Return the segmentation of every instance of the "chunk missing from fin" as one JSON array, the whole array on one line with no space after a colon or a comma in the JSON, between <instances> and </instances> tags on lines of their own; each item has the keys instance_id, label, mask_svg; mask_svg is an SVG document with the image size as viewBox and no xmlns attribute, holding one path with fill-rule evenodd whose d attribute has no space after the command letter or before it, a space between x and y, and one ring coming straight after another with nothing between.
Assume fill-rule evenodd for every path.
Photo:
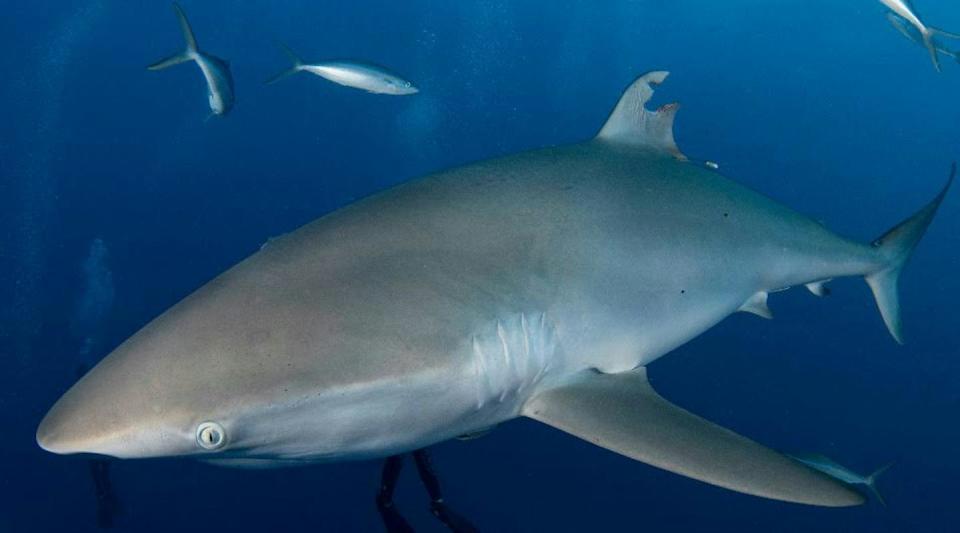
<instances>
[{"instance_id":1,"label":"chunk missing from fin","mask_svg":"<svg viewBox=\"0 0 960 533\"><path fill-rule=\"evenodd\" d=\"M729 430L712 423L666 401L649 384L644 367L618 374L604 374L586 370L569 383L541 392L529 400L523 408L522 414L619 454L688 477L735 491L767 498L811 505L834 507L858 505L865 501L860 494L834 479Z\"/></svg>"},{"instance_id":2,"label":"chunk missing from fin","mask_svg":"<svg viewBox=\"0 0 960 533\"><path fill-rule=\"evenodd\" d=\"M654 94L653 86L662 83L670 73L666 71L652 71L641 76L628 87L596 137L606 141L631 145L668 154L679 160L688 160L675 143L673 132L673 123L680 104L674 103L667 104L652 112L645 107Z\"/></svg>"}]
</instances>

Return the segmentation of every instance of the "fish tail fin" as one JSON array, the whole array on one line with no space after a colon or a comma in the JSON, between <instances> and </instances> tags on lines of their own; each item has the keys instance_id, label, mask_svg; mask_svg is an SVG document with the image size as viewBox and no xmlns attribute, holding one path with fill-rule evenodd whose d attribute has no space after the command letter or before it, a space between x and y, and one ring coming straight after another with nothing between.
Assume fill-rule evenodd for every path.
<instances>
[{"instance_id":1,"label":"fish tail fin","mask_svg":"<svg viewBox=\"0 0 960 533\"><path fill-rule=\"evenodd\" d=\"M174 3L173 7L178 19L185 41L185 50L181 52L161 60L147 67L148 69L153 71L160 70L182 63L196 59L199 51L195 37L185 14L179 4Z\"/></svg>"},{"instance_id":2,"label":"fish tail fin","mask_svg":"<svg viewBox=\"0 0 960 533\"><path fill-rule=\"evenodd\" d=\"M303 65L303 61L289 46L282 42L277 41L277 45L290 59L291 63L295 66L299 66Z\"/></svg>"},{"instance_id":3,"label":"fish tail fin","mask_svg":"<svg viewBox=\"0 0 960 533\"><path fill-rule=\"evenodd\" d=\"M954 163L947 183L934 199L910 217L888 231L872 243L881 258L877 269L867 274L865 278L873 293L883 319L890 333L898 343L903 343L897 284L900 273L934 217L956 174L956 163Z\"/></svg>"},{"instance_id":4,"label":"fish tail fin","mask_svg":"<svg viewBox=\"0 0 960 533\"><path fill-rule=\"evenodd\" d=\"M927 28L930 33L935 36L940 36L949 38L954 39L960 39L960 34L946 31L938 28L928 26Z\"/></svg>"},{"instance_id":5,"label":"fish tail fin","mask_svg":"<svg viewBox=\"0 0 960 533\"><path fill-rule=\"evenodd\" d=\"M933 40L935 30L928 28L926 29L928 30L922 33L923 46L928 50L930 57L936 71L939 72L941 71L937 48Z\"/></svg>"},{"instance_id":6,"label":"fish tail fin","mask_svg":"<svg viewBox=\"0 0 960 533\"><path fill-rule=\"evenodd\" d=\"M960 34L955 33L928 26L929 32L935 37L943 37L951 39L960 39ZM938 51L944 54L958 62L960 62L960 54L955 50L948 49L941 46L937 46Z\"/></svg>"},{"instance_id":7,"label":"fish tail fin","mask_svg":"<svg viewBox=\"0 0 960 533\"><path fill-rule=\"evenodd\" d=\"M865 479L865 484L881 505L886 506L885 500L879 491L876 484L878 477L895 464L891 462L879 468L871 474Z\"/></svg>"},{"instance_id":8,"label":"fish tail fin","mask_svg":"<svg viewBox=\"0 0 960 533\"><path fill-rule=\"evenodd\" d=\"M299 72L304 64L302 60L290 47L283 43L278 41L276 44L290 59L291 63L291 67L268 79L265 83L268 84L272 84L283 79Z\"/></svg>"}]
</instances>

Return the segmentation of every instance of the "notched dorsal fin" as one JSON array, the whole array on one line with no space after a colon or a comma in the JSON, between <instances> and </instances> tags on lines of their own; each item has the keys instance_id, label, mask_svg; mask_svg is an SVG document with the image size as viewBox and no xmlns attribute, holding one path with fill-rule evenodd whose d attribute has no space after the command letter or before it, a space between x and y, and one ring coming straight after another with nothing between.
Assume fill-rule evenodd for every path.
<instances>
[{"instance_id":1,"label":"notched dorsal fin","mask_svg":"<svg viewBox=\"0 0 960 533\"><path fill-rule=\"evenodd\" d=\"M641 76L628 87L597 136L598 139L642 147L656 151L667 153L680 160L687 160L686 156L680 151L675 142L673 134L673 126L676 113L679 107L678 103L667 104L652 112L645 107L654 94L653 86L662 83L670 73L663 71L653 71Z\"/></svg>"}]
</instances>

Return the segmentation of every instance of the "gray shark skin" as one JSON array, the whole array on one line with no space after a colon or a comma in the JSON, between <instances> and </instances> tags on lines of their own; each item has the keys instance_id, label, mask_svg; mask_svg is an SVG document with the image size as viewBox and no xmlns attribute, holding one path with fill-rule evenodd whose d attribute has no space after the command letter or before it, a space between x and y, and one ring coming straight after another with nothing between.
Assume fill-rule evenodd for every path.
<instances>
[{"instance_id":1,"label":"gray shark skin","mask_svg":"<svg viewBox=\"0 0 960 533\"><path fill-rule=\"evenodd\" d=\"M650 112L644 106L667 72L650 72L630 85L597 137L581 144L537 150L473 164L409 182L354 203L275 240L162 314L110 354L56 403L36 430L39 445L52 453L98 453L122 458L186 456L233 466L267 467L312 462L383 457L478 432L520 416L532 418L626 456L709 483L757 496L815 505L845 506L863 503L862 496L828 476L670 404L649 387L645 366L739 310L764 314L767 292L804 284L819 291L826 280L841 276L866 276L892 335L901 339L896 279L947 191L873 243L864 245L835 235L820 224L685 158L672 139L675 103Z\"/></svg>"},{"instance_id":2,"label":"gray shark skin","mask_svg":"<svg viewBox=\"0 0 960 533\"><path fill-rule=\"evenodd\" d=\"M191 61L195 62L203 74L207 88L208 104L213 115L224 116L234 107L234 85L229 62L200 50L188 21L183 11L179 5L174 2L173 6L186 41L186 49L182 52L161 60L147 67L151 71L161 70L184 62Z\"/></svg>"},{"instance_id":3,"label":"gray shark skin","mask_svg":"<svg viewBox=\"0 0 960 533\"><path fill-rule=\"evenodd\" d=\"M277 43L291 61L291 67L267 80L266 84L272 84L276 82L299 72L307 72L315 75L337 84L366 91L370 93L377 94L400 96L416 94L420 90L410 82L392 73L381 67L349 60L332 61L313 63L304 62L293 50L281 43Z\"/></svg>"}]
</instances>

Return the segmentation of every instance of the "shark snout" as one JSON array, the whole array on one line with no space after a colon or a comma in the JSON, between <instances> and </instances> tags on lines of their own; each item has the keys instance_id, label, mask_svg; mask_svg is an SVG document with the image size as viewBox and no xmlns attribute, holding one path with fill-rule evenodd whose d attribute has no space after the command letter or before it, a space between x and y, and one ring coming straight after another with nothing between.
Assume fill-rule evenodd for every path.
<instances>
[{"instance_id":1,"label":"shark snout","mask_svg":"<svg viewBox=\"0 0 960 533\"><path fill-rule=\"evenodd\" d=\"M125 428L119 424L109 422L109 415L92 404L77 400L78 394L76 385L56 403L41 421L36 431L36 442L43 449L51 453L66 454L89 453L107 455L116 455L118 444L129 439Z\"/></svg>"},{"instance_id":2,"label":"shark snout","mask_svg":"<svg viewBox=\"0 0 960 533\"><path fill-rule=\"evenodd\" d=\"M52 407L36 428L36 442L43 450L58 454L71 454L88 453L124 458L134 458L184 454L190 452L195 441L181 426L186 422L176 411L160 409L140 384L131 382L105 368L95 368L63 395Z\"/></svg>"},{"instance_id":3,"label":"shark snout","mask_svg":"<svg viewBox=\"0 0 960 533\"><path fill-rule=\"evenodd\" d=\"M36 441L39 446L46 451L57 454L98 453L95 441L89 431L84 431L80 421L72 418L61 410L58 403L51 409L38 426L36 433Z\"/></svg>"}]
</instances>

